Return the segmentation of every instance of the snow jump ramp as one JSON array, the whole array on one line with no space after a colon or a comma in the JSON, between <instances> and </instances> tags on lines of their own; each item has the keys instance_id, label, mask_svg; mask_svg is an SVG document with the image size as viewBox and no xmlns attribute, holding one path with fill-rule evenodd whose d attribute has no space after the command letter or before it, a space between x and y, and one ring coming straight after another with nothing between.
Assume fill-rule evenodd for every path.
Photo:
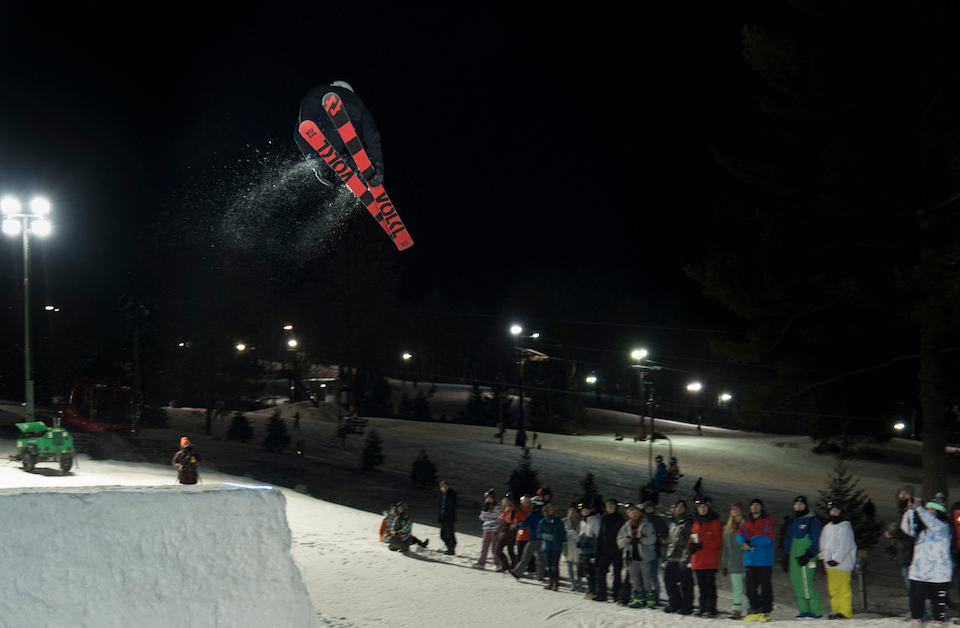
<instances>
[{"instance_id":1,"label":"snow jump ramp","mask_svg":"<svg viewBox=\"0 0 960 628\"><path fill-rule=\"evenodd\" d=\"M278 490L199 485L195 486L99 487L0 490L0 528L4 533L0 562L0 626L65 626L109 628L189 626L227 628L250 627L314 628L321 626L290 552L292 538L285 518L285 498Z\"/></svg>"}]
</instances>

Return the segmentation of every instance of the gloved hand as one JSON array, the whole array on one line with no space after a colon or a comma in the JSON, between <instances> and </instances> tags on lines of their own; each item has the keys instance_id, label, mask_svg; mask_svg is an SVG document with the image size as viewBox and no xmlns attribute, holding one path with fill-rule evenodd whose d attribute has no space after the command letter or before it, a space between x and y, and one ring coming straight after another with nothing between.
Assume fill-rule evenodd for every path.
<instances>
[{"instance_id":1,"label":"gloved hand","mask_svg":"<svg viewBox=\"0 0 960 628\"><path fill-rule=\"evenodd\" d=\"M634 537L630 539L630 543L631 545L636 546L640 544L640 538L639 538Z\"/></svg>"},{"instance_id":2,"label":"gloved hand","mask_svg":"<svg viewBox=\"0 0 960 628\"><path fill-rule=\"evenodd\" d=\"M551 541L553 540L554 536L555 535L551 534L547 533L548 534L542 534L541 536L542 540Z\"/></svg>"},{"instance_id":3,"label":"gloved hand","mask_svg":"<svg viewBox=\"0 0 960 628\"><path fill-rule=\"evenodd\" d=\"M383 164L378 162L379 163L373 163L372 165L374 173L371 177L369 182L368 182L371 187L375 187L381 185L384 179L384 168Z\"/></svg>"},{"instance_id":4,"label":"gloved hand","mask_svg":"<svg viewBox=\"0 0 960 628\"><path fill-rule=\"evenodd\" d=\"M703 544L701 543L690 543L688 546L689 549L691 554L695 553L703 549Z\"/></svg>"},{"instance_id":5,"label":"gloved hand","mask_svg":"<svg viewBox=\"0 0 960 628\"><path fill-rule=\"evenodd\" d=\"M808 550L802 555L796 557L797 563L802 567L808 563L812 558L812 556Z\"/></svg>"},{"instance_id":6,"label":"gloved hand","mask_svg":"<svg viewBox=\"0 0 960 628\"><path fill-rule=\"evenodd\" d=\"M781 565L784 572L788 572L789 570L789 557L788 555L784 555L782 556Z\"/></svg>"},{"instance_id":7,"label":"gloved hand","mask_svg":"<svg viewBox=\"0 0 960 628\"><path fill-rule=\"evenodd\" d=\"M839 562L834 560L830 560L826 562L826 564L832 567L835 567L839 565Z\"/></svg>"}]
</instances>

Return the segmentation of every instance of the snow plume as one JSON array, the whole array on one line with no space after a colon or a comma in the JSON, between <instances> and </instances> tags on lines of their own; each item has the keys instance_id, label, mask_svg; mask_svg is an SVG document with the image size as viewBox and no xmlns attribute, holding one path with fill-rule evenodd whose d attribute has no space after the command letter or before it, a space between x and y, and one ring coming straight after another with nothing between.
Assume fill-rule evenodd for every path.
<instances>
[{"instance_id":1,"label":"snow plume","mask_svg":"<svg viewBox=\"0 0 960 628\"><path fill-rule=\"evenodd\" d=\"M345 227L349 217L360 212L356 199L344 186L330 190L316 180L313 169L317 162L293 156L286 150L282 156L272 147L267 150L254 150L254 155L239 162L236 177L236 185L225 199L225 206L218 230L227 246L246 252L265 252L292 265L306 263L338 239L339 231Z\"/></svg>"},{"instance_id":2,"label":"snow plume","mask_svg":"<svg viewBox=\"0 0 960 628\"><path fill-rule=\"evenodd\" d=\"M188 222L200 222L200 228L195 231L196 236L208 241L209 245L241 253L267 257L286 267L304 266L334 246L351 220L366 213L352 193L343 186L331 189L318 182L314 174L312 161L301 157L297 151L279 147L276 142L270 142L265 148L247 147L248 153L231 164L203 174L200 181L193 185L182 205L193 215L185 218Z\"/></svg>"}]
</instances>

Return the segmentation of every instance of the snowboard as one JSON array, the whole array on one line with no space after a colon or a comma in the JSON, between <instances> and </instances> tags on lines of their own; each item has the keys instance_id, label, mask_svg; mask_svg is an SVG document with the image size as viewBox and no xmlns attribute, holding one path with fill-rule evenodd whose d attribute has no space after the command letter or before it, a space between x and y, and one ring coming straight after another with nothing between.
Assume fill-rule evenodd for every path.
<instances>
[{"instance_id":1,"label":"snowboard","mask_svg":"<svg viewBox=\"0 0 960 628\"><path fill-rule=\"evenodd\" d=\"M384 220L387 224L389 233L394 234L399 248L403 249L413 244L393 204L382 185L369 186L369 182L374 173L374 169L339 95L334 92L330 92L324 95L322 101L324 108L360 172L359 175L368 186L380 207ZM400 246L401 240L410 242L405 247Z\"/></svg>"},{"instance_id":2,"label":"snowboard","mask_svg":"<svg viewBox=\"0 0 960 628\"><path fill-rule=\"evenodd\" d=\"M395 217L393 227L385 219L381 203L363 180L356 174L351 166L340 156L314 122L310 120L304 120L299 126L298 131L310 145L368 210L395 244L400 251L408 248L414 243L385 193L382 193L383 201L388 207L388 213Z\"/></svg>"}]
</instances>

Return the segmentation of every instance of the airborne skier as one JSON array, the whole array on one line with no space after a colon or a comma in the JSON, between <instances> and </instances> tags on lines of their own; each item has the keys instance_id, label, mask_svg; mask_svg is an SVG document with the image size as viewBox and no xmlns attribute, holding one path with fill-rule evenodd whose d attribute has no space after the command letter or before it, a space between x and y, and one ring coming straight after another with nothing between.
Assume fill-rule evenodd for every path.
<instances>
[{"instance_id":1,"label":"airborne skier","mask_svg":"<svg viewBox=\"0 0 960 628\"><path fill-rule=\"evenodd\" d=\"M315 88L301 101L300 120L294 140L308 158L320 157L328 165L326 169L316 161L314 169L318 179L326 185L333 186L336 179L342 181L367 209L400 251L412 247L413 241L382 184L384 171L378 131L372 117L349 85L342 81L336 81L329 86ZM354 123L355 115L360 130Z\"/></svg>"},{"instance_id":2,"label":"airborne skier","mask_svg":"<svg viewBox=\"0 0 960 628\"><path fill-rule=\"evenodd\" d=\"M299 132L299 125L305 120L313 120L338 154L344 156L350 153L326 112L323 97L332 92L339 96L350 119L354 125L373 167L374 174L367 182L372 188L382 184L384 176L384 170L380 138L374 119L365 105L346 81L337 80L330 84L317 87L311 90L300 103L298 126L294 134L294 140L302 153L314 162L314 169L318 180L325 185L334 187L338 182L338 178L330 168L325 167L314 149Z\"/></svg>"}]
</instances>

